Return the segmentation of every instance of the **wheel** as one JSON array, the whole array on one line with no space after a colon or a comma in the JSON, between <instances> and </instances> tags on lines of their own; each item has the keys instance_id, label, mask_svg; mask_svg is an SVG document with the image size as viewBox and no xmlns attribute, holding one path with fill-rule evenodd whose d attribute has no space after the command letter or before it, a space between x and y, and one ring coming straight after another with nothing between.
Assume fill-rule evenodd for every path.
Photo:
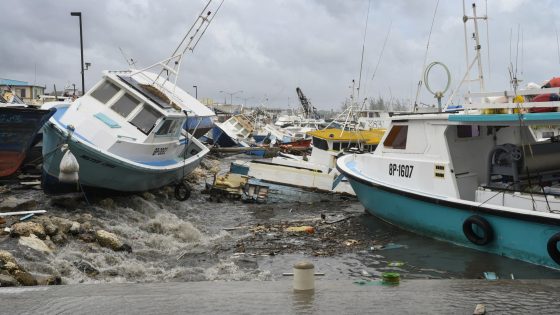
<instances>
[{"instance_id":1,"label":"wheel","mask_svg":"<svg viewBox=\"0 0 560 315\"><path fill-rule=\"evenodd\" d=\"M175 186L175 198L180 201L184 201L188 199L190 197L191 193L191 191L189 187L187 187L187 185L183 183L180 183Z\"/></svg>"}]
</instances>

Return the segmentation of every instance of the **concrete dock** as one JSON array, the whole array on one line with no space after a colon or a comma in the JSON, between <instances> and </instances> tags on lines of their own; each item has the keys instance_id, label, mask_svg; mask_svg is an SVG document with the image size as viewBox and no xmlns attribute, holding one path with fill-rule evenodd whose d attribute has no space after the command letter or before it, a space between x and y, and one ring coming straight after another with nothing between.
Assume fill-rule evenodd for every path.
<instances>
[{"instance_id":1,"label":"concrete dock","mask_svg":"<svg viewBox=\"0 0 560 315\"><path fill-rule=\"evenodd\" d=\"M293 292L291 281L182 282L138 284L91 284L39 287L0 288L0 314L175 314L180 313L199 314L351 314L364 313L403 314L473 314L477 304L483 304L487 314L557 314L560 307L560 281L552 280L401 280L401 284L394 286L381 285L376 281L357 283L350 281L325 281L318 279L314 293Z\"/></svg>"}]
</instances>

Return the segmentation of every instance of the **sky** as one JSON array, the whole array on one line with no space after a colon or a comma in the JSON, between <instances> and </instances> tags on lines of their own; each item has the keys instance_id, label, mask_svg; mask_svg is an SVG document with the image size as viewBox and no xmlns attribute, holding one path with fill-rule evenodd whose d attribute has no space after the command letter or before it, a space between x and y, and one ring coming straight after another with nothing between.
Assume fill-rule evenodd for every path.
<instances>
[{"instance_id":1,"label":"sky","mask_svg":"<svg viewBox=\"0 0 560 315\"><path fill-rule=\"evenodd\" d=\"M338 109L353 92L352 86L361 86L359 99L355 88L354 95L359 100L382 97L386 100L395 99L410 103L416 99L417 84L422 77L424 65L436 61L444 63L451 72L450 88L445 94L448 98L464 76L466 67L462 0L439 1L433 0L226 0L195 50L184 58L177 85L194 96L196 84L199 99L206 98L218 102L275 107L295 108L300 105L295 91L298 86L318 109ZM46 86L48 90L72 85L81 86L79 32L78 18L69 15L72 10L83 13L84 60L93 64L85 73L86 91L101 78L101 70L121 70L129 67L121 50L141 68L169 57L208 0L2 0L4 14L0 22L0 77L25 81ZM488 23L479 21L483 70L487 90L505 90L511 88L508 67L511 63L523 85L529 82L540 83L560 74L560 52L557 33L560 0L489 0L477 2L478 15L489 14ZM446 81L442 68L435 67L428 78L433 90L442 90ZM421 104L434 104L433 96L422 86L418 100ZM472 61L474 51L474 41L469 36L468 51ZM472 15L471 1L467 1L467 15ZM434 22L429 44L428 39L433 18ZM478 85L471 83L471 89L477 91ZM467 31L472 34L472 24Z\"/></svg>"}]
</instances>

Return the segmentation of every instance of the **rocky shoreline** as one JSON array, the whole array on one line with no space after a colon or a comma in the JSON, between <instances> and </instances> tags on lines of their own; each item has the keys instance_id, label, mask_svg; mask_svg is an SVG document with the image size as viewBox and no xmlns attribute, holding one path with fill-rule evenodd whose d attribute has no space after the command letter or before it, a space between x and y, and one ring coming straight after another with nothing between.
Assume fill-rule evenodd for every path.
<instances>
[{"instance_id":1,"label":"rocky shoreline","mask_svg":"<svg viewBox=\"0 0 560 315\"><path fill-rule=\"evenodd\" d=\"M173 187L166 187L153 191L136 194L112 196L90 195L86 198L80 193L53 196L44 194L38 187L13 183L0 185L0 212L45 209L47 213L28 216L0 216L0 286L54 285L84 283L118 282L191 281L224 280L269 280L273 277L269 271L258 267L257 257L299 254L317 256L333 256L369 247L371 242L359 239L359 229L349 227L356 224L351 216L320 217L331 206L329 196L317 195L323 201L315 202L291 200L291 195L282 202L267 204L245 204L239 201L227 200L212 202L208 195L201 194L207 182L211 182L216 173L229 167L227 159L217 160L209 158L186 179L194 192L187 202L176 201ZM349 203L337 201L342 208ZM311 230L304 227L312 224Z\"/></svg>"}]
</instances>

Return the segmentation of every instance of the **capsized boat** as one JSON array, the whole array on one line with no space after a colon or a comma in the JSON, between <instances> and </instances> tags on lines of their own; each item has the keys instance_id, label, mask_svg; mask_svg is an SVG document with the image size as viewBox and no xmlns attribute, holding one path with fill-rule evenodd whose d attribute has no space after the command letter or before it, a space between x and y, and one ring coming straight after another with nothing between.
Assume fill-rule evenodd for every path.
<instances>
[{"instance_id":1,"label":"capsized boat","mask_svg":"<svg viewBox=\"0 0 560 315\"><path fill-rule=\"evenodd\" d=\"M212 137L214 145L217 145L221 147L234 147L238 146L249 147L248 143L252 135L254 128L253 124L249 118L242 114L237 114L222 123L215 123L215 124L212 130Z\"/></svg>"},{"instance_id":2,"label":"capsized boat","mask_svg":"<svg viewBox=\"0 0 560 315\"><path fill-rule=\"evenodd\" d=\"M79 164L79 181L81 185L118 191L143 191L181 182L184 176L193 171L199 164L202 157L210 151L193 136L181 129L187 118L179 106L165 102L162 98L168 94L154 85L146 85L142 78L130 71L117 72L111 71L104 71L102 79L83 96L72 103L46 103L57 111L45 126L43 141L43 168L48 185L57 185L60 172L60 164L65 152L61 148L66 143Z\"/></svg>"},{"instance_id":3,"label":"capsized boat","mask_svg":"<svg viewBox=\"0 0 560 315\"><path fill-rule=\"evenodd\" d=\"M44 186L46 190L64 183L58 179L74 178L82 186L129 192L149 190L171 184L183 185L183 178L194 170L209 150L192 135L183 129L191 110L192 97L175 85L184 55L194 49L224 1L219 2L217 8L210 10L211 0L204 8L193 25L170 57L144 69L121 71L104 71L102 79L84 95L71 103L48 103L47 106L56 108L58 112L45 124L43 150ZM70 152L79 166L79 176L65 176L70 171L78 169L72 162Z\"/></svg>"},{"instance_id":4,"label":"capsized boat","mask_svg":"<svg viewBox=\"0 0 560 315\"><path fill-rule=\"evenodd\" d=\"M3 95L0 95L0 177L5 177L13 175L21 166L34 142L40 130L48 119L55 113L56 109L45 110L29 107L22 102L14 102L14 97L17 99L16 95L11 95L9 103Z\"/></svg>"},{"instance_id":5,"label":"capsized boat","mask_svg":"<svg viewBox=\"0 0 560 315\"><path fill-rule=\"evenodd\" d=\"M372 152L375 148L383 135L385 129L376 129L365 131L352 131L336 129L315 130L308 133L312 138L313 147L310 156L298 156L286 154L270 159L253 160L249 162L240 160L232 163L232 171L246 175L268 182L311 189L324 192L344 193L354 195L353 191L347 181L343 179L340 183L336 183L339 173L335 168L337 158L349 152Z\"/></svg>"}]
</instances>

